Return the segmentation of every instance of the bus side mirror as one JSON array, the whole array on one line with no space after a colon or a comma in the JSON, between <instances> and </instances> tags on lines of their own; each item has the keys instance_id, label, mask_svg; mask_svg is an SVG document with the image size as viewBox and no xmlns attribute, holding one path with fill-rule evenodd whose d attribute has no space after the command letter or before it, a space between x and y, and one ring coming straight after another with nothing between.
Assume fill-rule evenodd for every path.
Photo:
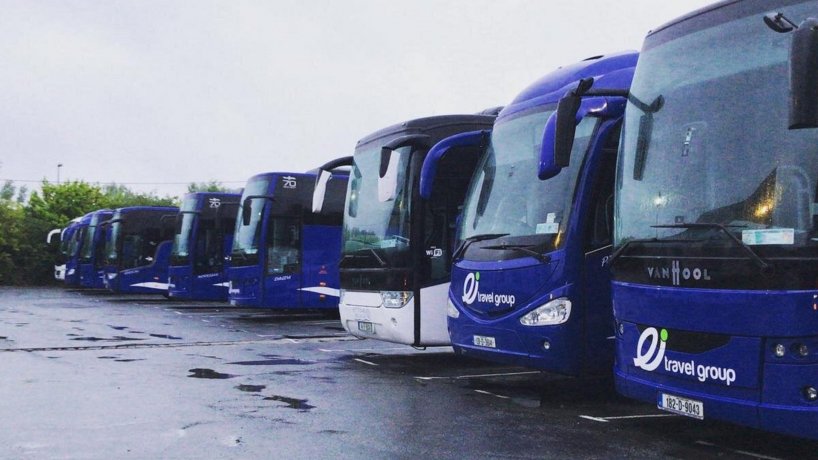
<instances>
[{"instance_id":1,"label":"bus side mirror","mask_svg":"<svg viewBox=\"0 0 818 460\"><path fill-rule=\"evenodd\" d=\"M252 201L246 198L242 205L242 222L244 226L250 225L252 214Z\"/></svg>"},{"instance_id":2,"label":"bus side mirror","mask_svg":"<svg viewBox=\"0 0 818 460\"><path fill-rule=\"evenodd\" d=\"M312 202L312 213L321 213L325 198L328 182L332 176L331 172L321 169L317 177L313 193Z\"/></svg>"},{"instance_id":3,"label":"bus side mirror","mask_svg":"<svg viewBox=\"0 0 818 460\"><path fill-rule=\"evenodd\" d=\"M818 127L818 75L818 21L814 18L807 18L793 32L789 60L790 94L789 129L795 129L814 128Z\"/></svg>"},{"instance_id":4,"label":"bus side mirror","mask_svg":"<svg viewBox=\"0 0 818 460\"><path fill-rule=\"evenodd\" d=\"M381 158L378 182L378 198L380 202L385 202L394 200L397 196L398 180L398 169L399 155L395 155L393 150L388 147L383 147L381 151Z\"/></svg>"},{"instance_id":5,"label":"bus side mirror","mask_svg":"<svg viewBox=\"0 0 818 460\"><path fill-rule=\"evenodd\" d=\"M52 239L54 235L61 234L63 230L64 229L59 228L58 229L54 229L50 231L47 235L46 243L50 245L52 243ZM63 238L60 238L60 242L61 240Z\"/></svg>"},{"instance_id":6,"label":"bus side mirror","mask_svg":"<svg viewBox=\"0 0 818 460\"><path fill-rule=\"evenodd\" d=\"M555 161L555 137L557 121L557 112L550 115L546 122L543 133L539 158L538 173L539 180L545 180L555 176L559 173L562 167L557 165Z\"/></svg>"},{"instance_id":7,"label":"bus side mirror","mask_svg":"<svg viewBox=\"0 0 818 460\"><path fill-rule=\"evenodd\" d=\"M541 146L538 176L540 180L546 180L558 174L562 168L569 166L577 124L588 111L586 107L582 107L582 97L570 94L560 99L557 109L548 119L544 128Z\"/></svg>"}]
</instances>

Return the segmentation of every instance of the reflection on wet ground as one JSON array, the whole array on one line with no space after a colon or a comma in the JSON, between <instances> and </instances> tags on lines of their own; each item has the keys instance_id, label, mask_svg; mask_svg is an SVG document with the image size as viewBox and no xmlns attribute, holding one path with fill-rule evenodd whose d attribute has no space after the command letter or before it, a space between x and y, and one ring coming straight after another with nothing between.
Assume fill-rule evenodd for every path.
<instances>
[{"instance_id":1,"label":"reflection on wet ground","mask_svg":"<svg viewBox=\"0 0 818 460\"><path fill-rule=\"evenodd\" d=\"M295 409L302 411L308 411L311 409L315 408L315 406L308 404L306 399L299 399L277 395L265 397L264 396L264 400L269 400L283 402L286 406L284 407Z\"/></svg>"},{"instance_id":2,"label":"reflection on wet ground","mask_svg":"<svg viewBox=\"0 0 818 460\"><path fill-rule=\"evenodd\" d=\"M266 388L266 385L254 385L242 384L234 387L240 391L247 392L255 393L260 392Z\"/></svg>"},{"instance_id":3,"label":"reflection on wet ground","mask_svg":"<svg viewBox=\"0 0 818 460\"><path fill-rule=\"evenodd\" d=\"M237 365L256 366L279 365L307 365L314 364L314 362L306 361L298 359L290 358L274 358L276 359L256 360L245 361L231 362L227 364Z\"/></svg>"},{"instance_id":4,"label":"reflection on wet ground","mask_svg":"<svg viewBox=\"0 0 818 460\"><path fill-rule=\"evenodd\" d=\"M211 369L203 368L196 368L188 370L191 374L187 376L192 378L211 379L227 379L231 378L236 377L235 375L217 372Z\"/></svg>"},{"instance_id":5,"label":"reflection on wet ground","mask_svg":"<svg viewBox=\"0 0 818 460\"><path fill-rule=\"evenodd\" d=\"M105 338L97 337L89 336L91 337L74 337L68 340L77 341L101 342L99 341L109 342L134 341L146 340L142 338L127 337L121 336L114 336L109 338ZM71 336L76 334L67 334L67 336Z\"/></svg>"},{"instance_id":6,"label":"reflection on wet ground","mask_svg":"<svg viewBox=\"0 0 818 460\"><path fill-rule=\"evenodd\" d=\"M151 337L168 339L171 340L182 340L182 337L172 336L173 335L159 334L149 334Z\"/></svg>"}]
</instances>

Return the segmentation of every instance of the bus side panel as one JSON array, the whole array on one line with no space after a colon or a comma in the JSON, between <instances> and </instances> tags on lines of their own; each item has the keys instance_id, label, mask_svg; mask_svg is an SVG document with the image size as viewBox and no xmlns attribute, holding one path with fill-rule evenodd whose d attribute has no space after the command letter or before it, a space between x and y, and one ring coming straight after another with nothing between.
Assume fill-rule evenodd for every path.
<instances>
[{"instance_id":1,"label":"bus side panel","mask_svg":"<svg viewBox=\"0 0 818 460\"><path fill-rule=\"evenodd\" d=\"M153 262L149 265L125 270L120 272L118 276L119 292L163 294L167 294L168 284L168 267L172 243L169 241L163 241L156 249Z\"/></svg>"},{"instance_id":2,"label":"bus side panel","mask_svg":"<svg viewBox=\"0 0 818 460\"><path fill-rule=\"evenodd\" d=\"M289 274L265 274L264 278L263 297L260 307L285 308L293 308L301 306L300 297L301 275L297 273Z\"/></svg>"},{"instance_id":3,"label":"bus side panel","mask_svg":"<svg viewBox=\"0 0 818 460\"><path fill-rule=\"evenodd\" d=\"M302 244L303 252L301 274L302 272L302 283L300 287L302 306L308 308L324 308L333 309L338 307L340 280L339 282L338 262L340 258L341 246L341 229L337 226L321 226L305 225L302 230Z\"/></svg>"},{"instance_id":4,"label":"bus side panel","mask_svg":"<svg viewBox=\"0 0 818 460\"><path fill-rule=\"evenodd\" d=\"M450 341L447 324L447 317L446 312L450 282L440 284L423 288L420 291L420 341L419 346L439 346L450 345Z\"/></svg>"},{"instance_id":5,"label":"bus side panel","mask_svg":"<svg viewBox=\"0 0 818 460\"><path fill-rule=\"evenodd\" d=\"M259 307L262 303L262 284L260 280L262 276L261 267L257 264L245 266L230 267L227 272L228 280L229 284L228 299L231 305L243 307Z\"/></svg>"}]
</instances>

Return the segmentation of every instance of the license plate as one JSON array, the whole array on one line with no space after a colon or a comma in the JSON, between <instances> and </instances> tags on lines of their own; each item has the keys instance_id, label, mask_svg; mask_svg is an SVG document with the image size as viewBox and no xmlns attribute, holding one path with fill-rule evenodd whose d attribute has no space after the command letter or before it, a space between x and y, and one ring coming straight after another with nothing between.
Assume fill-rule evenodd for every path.
<instances>
[{"instance_id":1,"label":"license plate","mask_svg":"<svg viewBox=\"0 0 818 460\"><path fill-rule=\"evenodd\" d=\"M473 338L473 344L477 346L491 348L496 348L496 342L494 337L474 335Z\"/></svg>"},{"instance_id":2,"label":"license plate","mask_svg":"<svg viewBox=\"0 0 818 460\"><path fill-rule=\"evenodd\" d=\"M667 411L694 418L702 420L704 417L704 410L703 403L699 401L680 397L663 393L660 393L658 400L658 408Z\"/></svg>"},{"instance_id":3,"label":"license plate","mask_svg":"<svg viewBox=\"0 0 818 460\"><path fill-rule=\"evenodd\" d=\"M375 333L375 330L374 323L363 321L358 321L358 330L362 332L373 334Z\"/></svg>"}]
</instances>

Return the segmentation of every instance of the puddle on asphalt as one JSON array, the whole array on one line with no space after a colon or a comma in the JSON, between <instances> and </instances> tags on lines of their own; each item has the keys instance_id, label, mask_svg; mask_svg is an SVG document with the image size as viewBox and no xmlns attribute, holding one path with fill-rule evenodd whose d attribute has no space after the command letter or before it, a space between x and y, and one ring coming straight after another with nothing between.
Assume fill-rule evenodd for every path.
<instances>
[{"instance_id":1,"label":"puddle on asphalt","mask_svg":"<svg viewBox=\"0 0 818 460\"><path fill-rule=\"evenodd\" d=\"M92 342L103 341L113 342L124 341L128 341L143 340L145 339L138 338L119 336L115 336L110 338L90 337L76 337L69 340L76 341L88 341Z\"/></svg>"},{"instance_id":2,"label":"puddle on asphalt","mask_svg":"<svg viewBox=\"0 0 818 460\"><path fill-rule=\"evenodd\" d=\"M146 360L142 358L136 359L138 358L133 358L131 359L116 359L113 361L118 362L128 362L141 361Z\"/></svg>"},{"instance_id":3,"label":"puddle on asphalt","mask_svg":"<svg viewBox=\"0 0 818 460\"><path fill-rule=\"evenodd\" d=\"M182 340L182 337L178 337L170 335L164 334L149 334L151 337L167 339L172 340Z\"/></svg>"},{"instance_id":4,"label":"puddle on asphalt","mask_svg":"<svg viewBox=\"0 0 818 460\"><path fill-rule=\"evenodd\" d=\"M313 362L300 360L301 359L287 358L273 358L275 359L255 360L232 362L227 364L239 365L256 366L279 365L307 365L314 364Z\"/></svg>"},{"instance_id":5,"label":"puddle on asphalt","mask_svg":"<svg viewBox=\"0 0 818 460\"><path fill-rule=\"evenodd\" d=\"M128 329L128 327L124 326L120 326L108 325L108 327L112 328L112 329L121 331L124 330Z\"/></svg>"},{"instance_id":6,"label":"puddle on asphalt","mask_svg":"<svg viewBox=\"0 0 818 460\"><path fill-rule=\"evenodd\" d=\"M8 337L6 336L0 336L0 340L8 340Z\"/></svg>"},{"instance_id":7,"label":"puddle on asphalt","mask_svg":"<svg viewBox=\"0 0 818 460\"><path fill-rule=\"evenodd\" d=\"M96 358L101 359L117 359L120 357L116 356L99 356Z\"/></svg>"},{"instance_id":8,"label":"puddle on asphalt","mask_svg":"<svg viewBox=\"0 0 818 460\"><path fill-rule=\"evenodd\" d=\"M286 404L285 408L286 407L303 411L307 411L315 407L315 406L308 404L306 399L299 399L277 395L272 395L274 396L264 397L264 400L269 400L282 402Z\"/></svg>"},{"instance_id":9,"label":"puddle on asphalt","mask_svg":"<svg viewBox=\"0 0 818 460\"><path fill-rule=\"evenodd\" d=\"M228 379L236 376L234 375L217 372L211 369L203 368L195 368L188 370L191 374L187 376L191 378L214 379Z\"/></svg>"},{"instance_id":10,"label":"puddle on asphalt","mask_svg":"<svg viewBox=\"0 0 818 460\"><path fill-rule=\"evenodd\" d=\"M234 387L240 391L247 392L257 393L260 392L266 388L266 385L252 385L242 384Z\"/></svg>"}]
</instances>

